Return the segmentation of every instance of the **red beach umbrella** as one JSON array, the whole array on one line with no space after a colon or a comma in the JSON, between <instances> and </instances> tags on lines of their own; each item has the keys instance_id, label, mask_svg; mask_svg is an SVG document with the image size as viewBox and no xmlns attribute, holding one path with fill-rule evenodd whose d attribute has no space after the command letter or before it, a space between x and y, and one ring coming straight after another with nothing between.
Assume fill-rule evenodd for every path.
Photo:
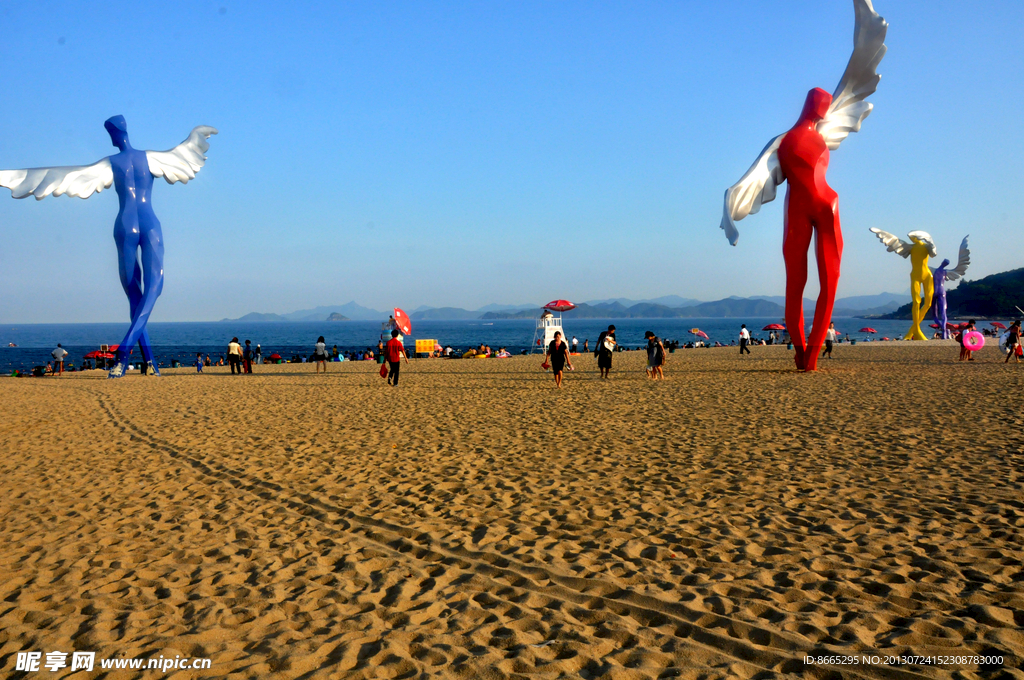
<instances>
[{"instance_id":1,"label":"red beach umbrella","mask_svg":"<svg viewBox=\"0 0 1024 680\"><path fill-rule=\"evenodd\" d=\"M576 307L576 305L567 300L559 299L547 303L543 308L553 311L562 312L570 311Z\"/></svg>"},{"instance_id":2,"label":"red beach umbrella","mask_svg":"<svg viewBox=\"0 0 1024 680\"><path fill-rule=\"evenodd\" d=\"M873 334L878 332L874 329L869 327L863 327L865 328L861 328L859 332L867 333L871 333Z\"/></svg>"},{"instance_id":3,"label":"red beach umbrella","mask_svg":"<svg viewBox=\"0 0 1024 680\"><path fill-rule=\"evenodd\" d=\"M990 325L996 328L1002 329L1006 330L1006 326L1000 322L991 322Z\"/></svg>"},{"instance_id":4,"label":"red beach umbrella","mask_svg":"<svg viewBox=\"0 0 1024 680\"><path fill-rule=\"evenodd\" d=\"M411 322L407 314L401 309L396 307L394 310L394 318L397 326L404 336L411 334Z\"/></svg>"},{"instance_id":5,"label":"red beach umbrella","mask_svg":"<svg viewBox=\"0 0 1024 680\"><path fill-rule=\"evenodd\" d=\"M940 325L936 324L931 324L928 326L935 329L939 329L940 327Z\"/></svg>"},{"instance_id":6,"label":"red beach umbrella","mask_svg":"<svg viewBox=\"0 0 1024 680\"><path fill-rule=\"evenodd\" d=\"M272 353L268 358L269 360L274 361L280 360L282 358L280 354L276 353Z\"/></svg>"},{"instance_id":7,"label":"red beach umbrella","mask_svg":"<svg viewBox=\"0 0 1024 680\"><path fill-rule=\"evenodd\" d=\"M773 323L765 326L762 330L764 331L781 330L785 330L785 326L781 324L777 323Z\"/></svg>"},{"instance_id":8,"label":"red beach umbrella","mask_svg":"<svg viewBox=\"0 0 1024 680\"><path fill-rule=\"evenodd\" d=\"M86 353L83 358L90 359L95 359L99 358L108 359L112 359L116 357L113 353L98 351L99 350Z\"/></svg>"}]
</instances>

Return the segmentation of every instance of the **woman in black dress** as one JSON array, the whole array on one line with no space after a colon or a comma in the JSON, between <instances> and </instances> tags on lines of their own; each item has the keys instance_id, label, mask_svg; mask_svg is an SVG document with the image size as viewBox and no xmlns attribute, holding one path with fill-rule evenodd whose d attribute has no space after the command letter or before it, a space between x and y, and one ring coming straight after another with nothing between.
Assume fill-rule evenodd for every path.
<instances>
[{"instance_id":1,"label":"woman in black dress","mask_svg":"<svg viewBox=\"0 0 1024 680\"><path fill-rule=\"evenodd\" d=\"M562 374L566 363L572 369L568 346L563 340L560 332L556 332L553 339L548 348L545 359L550 361L557 388L561 388Z\"/></svg>"}]
</instances>

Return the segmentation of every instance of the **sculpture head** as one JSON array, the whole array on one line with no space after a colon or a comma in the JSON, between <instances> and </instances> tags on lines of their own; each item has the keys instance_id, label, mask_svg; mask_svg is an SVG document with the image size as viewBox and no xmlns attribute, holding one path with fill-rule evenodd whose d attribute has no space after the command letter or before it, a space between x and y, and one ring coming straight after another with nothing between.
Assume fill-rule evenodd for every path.
<instances>
[{"instance_id":1,"label":"sculpture head","mask_svg":"<svg viewBox=\"0 0 1024 680\"><path fill-rule=\"evenodd\" d=\"M814 88L808 92L800 119L802 121L819 121L825 117L832 102L832 96L827 92L820 88Z\"/></svg>"},{"instance_id":2,"label":"sculpture head","mask_svg":"<svg viewBox=\"0 0 1024 680\"><path fill-rule=\"evenodd\" d=\"M919 230L909 232L908 236L914 245L920 245L925 246L928 250L930 257L935 257L937 253L936 247L932 238L929 233Z\"/></svg>"},{"instance_id":3,"label":"sculpture head","mask_svg":"<svg viewBox=\"0 0 1024 680\"><path fill-rule=\"evenodd\" d=\"M116 115L105 121L104 126L111 138L112 144L123 151L128 142L128 136L126 120L122 115Z\"/></svg>"},{"instance_id":4,"label":"sculpture head","mask_svg":"<svg viewBox=\"0 0 1024 680\"><path fill-rule=\"evenodd\" d=\"M945 269L950 263L949 259L944 259L937 269Z\"/></svg>"}]
</instances>

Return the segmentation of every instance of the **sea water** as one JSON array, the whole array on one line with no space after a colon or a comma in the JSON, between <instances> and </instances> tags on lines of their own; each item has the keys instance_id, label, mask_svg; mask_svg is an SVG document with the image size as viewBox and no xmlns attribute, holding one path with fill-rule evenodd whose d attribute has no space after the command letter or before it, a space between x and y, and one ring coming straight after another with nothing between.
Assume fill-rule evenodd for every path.
<instances>
[{"instance_id":1,"label":"sea water","mask_svg":"<svg viewBox=\"0 0 1024 680\"><path fill-rule=\"evenodd\" d=\"M154 353L160 367L169 367L174 359L185 365L193 365L197 351L215 362L225 356L231 337L261 345L263 359L276 352L288 361L294 356L310 356L318 336L324 335L328 349L337 346L342 353L375 348L381 337L381 323L369 321L325 321L319 322L244 323L236 322L152 322L148 327ZM81 366L83 354L99 349L101 344L116 345L125 334L128 324L40 324L22 325L0 324L0 372L25 371L51 360L50 353L60 342L69 353L65 364ZM710 336L703 342L729 344L737 341L741 323L746 323L754 338L767 338L769 332L760 330L768 324L784 322L775 318L573 319L570 314L562 319L568 341L576 335L581 351L585 340L589 340L591 351L599 334L611 324L616 325L616 337L620 345L629 348L645 346L644 333L649 330L665 340L676 340L682 344L694 340L690 330L696 328ZM411 351L416 339L431 339L460 351L483 344L495 349L504 346L515 355L536 348L535 319L413 321L413 332L404 340ZM906 320L869 320L854 318L835 318L840 336L863 341L885 337L901 338L911 323ZM875 335L858 332L867 325L877 330ZM141 360L137 347L132 356L132 360Z\"/></svg>"}]
</instances>

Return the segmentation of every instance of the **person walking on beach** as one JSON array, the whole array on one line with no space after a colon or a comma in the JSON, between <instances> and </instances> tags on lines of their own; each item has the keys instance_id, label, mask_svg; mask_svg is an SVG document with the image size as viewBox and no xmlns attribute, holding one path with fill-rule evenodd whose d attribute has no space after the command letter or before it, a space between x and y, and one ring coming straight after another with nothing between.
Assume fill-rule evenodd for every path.
<instances>
[{"instance_id":1,"label":"person walking on beach","mask_svg":"<svg viewBox=\"0 0 1024 680\"><path fill-rule=\"evenodd\" d=\"M612 365L613 352L616 346L615 333L615 325L609 325L608 330L601 333L597 341L595 349L595 355L598 360L598 365L602 379L608 379Z\"/></svg>"},{"instance_id":2,"label":"person walking on beach","mask_svg":"<svg viewBox=\"0 0 1024 680\"><path fill-rule=\"evenodd\" d=\"M571 346L571 350L574 354L578 353L578 344L579 342L576 336L572 336Z\"/></svg>"},{"instance_id":3,"label":"person walking on beach","mask_svg":"<svg viewBox=\"0 0 1024 680\"><path fill-rule=\"evenodd\" d=\"M244 373L248 374L252 374L252 367L254 356L251 341L248 339L244 341L245 345L243 352L243 361Z\"/></svg>"},{"instance_id":4,"label":"person walking on beach","mask_svg":"<svg viewBox=\"0 0 1024 680\"><path fill-rule=\"evenodd\" d=\"M664 346L661 340L652 331L648 331L644 334L647 341L647 352L648 358L647 373L651 379L664 379L663 368L666 358Z\"/></svg>"},{"instance_id":5,"label":"person walking on beach","mask_svg":"<svg viewBox=\"0 0 1024 680\"><path fill-rule=\"evenodd\" d=\"M231 374L236 374L236 368L238 375L242 374L241 361L241 348L237 337L233 337L228 346L228 351L227 356L231 371Z\"/></svg>"},{"instance_id":6,"label":"person walking on beach","mask_svg":"<svg viewBox=\"0 0 1024 680\"><path fill-rule=\"evenodd\" d=\"M971 319L968 323L967 327L961 330L959 334L955 337L961 346L959 361L974 361L973 354L965 345L964 340L966 334L975 330L975 320Z\"/></svg>"},{"instance_id":7,"label":"person walking on beach","mask_svg":"<svg viewBox=\"0 0 1024 680\"><path fill-rule=\"evenodd\" d=\"M741 357L745 351L749 355L750 353L748 346L750 339L750 334L745 325L746 324L741 324L741 328L739 336L740 353Z\"/></svg>"},{"instance_id":8,"label":"person walking on beach","mask_svg":"<svg viewBox=\"0 0 1024 680\"><path fill-rule=\"evenodd\" d=\"M51 354L53 358L53 367L52 372L56 375L63 375L64 359L67 356L68 352L62 348L62 346L59 342Z\"/></svg>"},{"instance_id":9,"label":"person walking on beach","mask_svg":"<svg viewBox=\"0 0 1024 680\"><path fill-rule=\"evenodd\" d=\"M584 354L589 353L589 339L585 339L583 347L583 352Z\"/></svg>"},{"instance_id":10,"label":"person walking on beach","mask_svg":"<svg viewBox=\"0 0 1024 680\"><path fill-rule=\"evenodd\" d=\"M319 336L314 349L314 355L313 357L316 364L316 372L318 375L322 366L323 371L326 375L327 367L327 351L324 336Z\"/></svg>"},{"instance_id":11,"label":"person walking on beach","mask_svg":"<svg viewBox=\"0 0 1024 680\"><path fill-rule=\"evenodd\" d=\"M1008 336L1006 344L1008 351L1007 357L1004 363L1008 363L1009 359L1013 357L1016 363L1020 363L1021 339L1021 320L1015 320L1010 326L1008 330Z\"/></svg>"},{"instance_id":12,"label":"person walking on beach","mask_svg":"<svg viewBox=\"0 0 1024 680\"><path fill-rule=\"evenodd\" d=\"M566 364L573 369L569 355L568 345L563 341L561 333L556 331L553 339L546 351L545 362L550 361L551 366L557 388L561 388L563 371Z\"/></svg>"},{"instance_id":13,"label":"person walking on beach","mask_svg":"<svg viewBox=\"0 0 1024 680\"><path fill-rule=\"evenodd\" d=\"M822 355L823 359L827 355L830 360L832 357L833 345L837 338L837 333L834 327L834 323L830 322L826 335L825 342L825 346Z\"/></svg>"},{"instance_id":14,"label":"person walking on beach","mask_svg":"<svg viewBox=\"0 0 1024 680\"><path fill-rule=\"evenodd\" d=\"M197 374L203 373L204 361L201 353L197 353L196 358L196 362Z\"/></svg>"},{"instance_id":15,"label":"person walking on beach","mask_svg":"<svg viewBox=\"0 0 1024 680\"><path fill-rule=\"evenodd\" d=\"M260 344L257 344L254 352L255 362L258 365L262 365L263 363L262 353Z\"/></svg>"},{"instance_id":16,"label":"person walking on beach","mask_svg":"<svg viewBox=\"0 0 1024 680\"><path fill-rule=\"evenodd\" d=\"M384 354L389 366L388 377L388 384L394 386L398 385L401 361L404 357L407 365L409 361L402 342L399 338L400 334L398 329L391 330L391 338L385 346Z\"/></svg>"}]
</instances>

